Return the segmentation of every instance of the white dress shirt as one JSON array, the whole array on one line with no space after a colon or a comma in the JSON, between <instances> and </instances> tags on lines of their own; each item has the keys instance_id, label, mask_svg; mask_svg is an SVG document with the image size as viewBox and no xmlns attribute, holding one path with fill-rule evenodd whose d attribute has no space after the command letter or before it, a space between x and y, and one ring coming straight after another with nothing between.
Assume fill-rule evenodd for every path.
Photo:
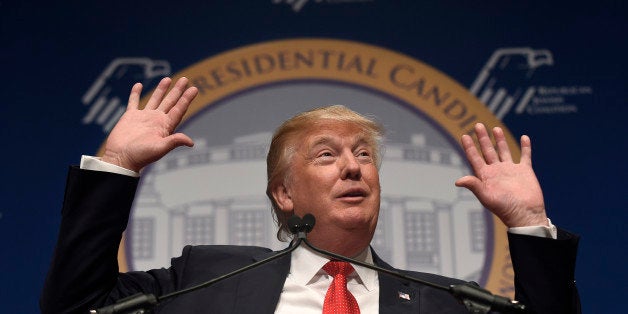
<instances>
[{"instance_id":1,"label":"white dress shirt","mask_svg":"<svg viewBox=\"0 0 628 314\"><path fill-rule=\"evenodd\" d=\"M283 287L275 313L286 314L298 313L303 314L321 314L326 293L334 277L327 274L322 268L330 259L313 251L303 244L292 252L290 270ZM361 313L379 313L379 286L378 275L376 271L353 264L355 271L347 277L347 288L353 295L359 305ZM373 265L373 259L370 249L368 248L353 259L368 263Z\"/></svg>"}]
</instances>

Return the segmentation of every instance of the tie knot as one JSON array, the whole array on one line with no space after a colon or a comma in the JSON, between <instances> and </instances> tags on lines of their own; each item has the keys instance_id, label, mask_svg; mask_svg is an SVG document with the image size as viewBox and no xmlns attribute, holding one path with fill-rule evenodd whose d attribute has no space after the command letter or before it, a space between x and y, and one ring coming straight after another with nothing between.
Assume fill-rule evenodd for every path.
<instances>
[{"instance_id":1,"label":"tie knot","mask_svg":"<svg viewBox=\"0 0 628 314\"><path fill-rule=\"evenodd\" d=\"M354 269L350 263L344 261L332 260L323 266L323 270L325 270L330 276L335 277L339 274L344 276L345 277L346 277L354 271Z\"/></svg>"}]
</instances>

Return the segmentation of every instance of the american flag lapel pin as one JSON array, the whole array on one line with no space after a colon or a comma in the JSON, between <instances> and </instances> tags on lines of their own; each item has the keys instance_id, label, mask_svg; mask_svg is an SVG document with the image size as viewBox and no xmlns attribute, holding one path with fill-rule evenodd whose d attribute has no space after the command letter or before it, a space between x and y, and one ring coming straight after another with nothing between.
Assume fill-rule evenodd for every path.
<instances>
[{"instance_id":1,"label":"american flag lapel pin","mask_svg":"<svg viewBox=\"0 0 628 314\"><path fill-rule=\"evenodd\" d=\"M400 299L404 299L405 300L410 301L410 299L411 299L409 294L401 291L398 291L398 295Z\"/></svg>"}]
</instances>

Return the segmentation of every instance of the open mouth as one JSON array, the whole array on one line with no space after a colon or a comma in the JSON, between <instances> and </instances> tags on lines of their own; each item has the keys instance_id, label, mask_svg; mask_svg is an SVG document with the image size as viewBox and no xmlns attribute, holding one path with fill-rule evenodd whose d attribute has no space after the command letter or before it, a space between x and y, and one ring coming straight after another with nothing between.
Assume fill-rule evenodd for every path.
<instances>
[{"instance_id":1,"label":"open mouth","mask_svg":"<svg viewBox=\"0 0 628 314\"><path fill-rule=\"evenodd\" d=\"M344 193L340 195L340 198L359 198L364 197L366 196L366 192L364 190L360 189L351 189L353 190L349 190Z\"/></svg>"}]
</instances>

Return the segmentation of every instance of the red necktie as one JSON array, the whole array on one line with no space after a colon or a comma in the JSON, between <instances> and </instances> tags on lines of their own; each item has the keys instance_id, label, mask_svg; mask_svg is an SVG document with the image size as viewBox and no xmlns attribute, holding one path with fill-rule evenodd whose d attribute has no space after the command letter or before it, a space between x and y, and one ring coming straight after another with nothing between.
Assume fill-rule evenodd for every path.
<instances>
[{"instance_id":1,"label":"red necktie","mask_svg":"<svg viewBox=\"0 0 628 314\"><path fill-rule=\"evenodd\" d=\"M355 298L347 289L347 276L354 271L353 267L349 263L342 261L329 261L323 268L328 274L334 277L332 282L327 291L323 306L323 314L359 314L360 312L359 307Z\"/></svg>"}]
</instances>

